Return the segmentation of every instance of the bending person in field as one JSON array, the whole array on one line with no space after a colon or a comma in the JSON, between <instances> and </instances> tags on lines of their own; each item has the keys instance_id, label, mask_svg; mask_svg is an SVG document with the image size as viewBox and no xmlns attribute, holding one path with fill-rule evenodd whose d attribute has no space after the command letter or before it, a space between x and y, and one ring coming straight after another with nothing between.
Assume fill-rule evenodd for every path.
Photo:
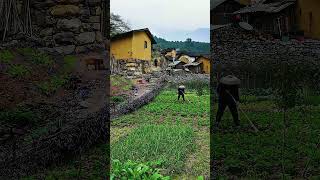
<instances>
[{"instance_id":1,"label":"bending person in field","mask_svg":"<svg viewBox=\"0 0 320 180\"><path fill-rule=\"evenodd\" d=\"M183 99L183 101L185 101L185 96L184 98L185 90L185 86L181 85L178 87L178 99L179 101L181 95Z\"/></svg>"},{"instance_id":2,"label":"bending person in field","mask_svg":"<svg viewBox=\"0 0 320 180\"><path fill-rule=\"evenodd\" d=\"M232 75L228 75L228 76L221 78L218 85L217 89L218 99L218 109L216 117L215 128L218 128L220 124L224 111L226 109L227 105L232 114L234 123L237 128L241 125L239 120L237 106L239 102L239 90L240 80L234 76Z\"/></svg>"}]
</instances>

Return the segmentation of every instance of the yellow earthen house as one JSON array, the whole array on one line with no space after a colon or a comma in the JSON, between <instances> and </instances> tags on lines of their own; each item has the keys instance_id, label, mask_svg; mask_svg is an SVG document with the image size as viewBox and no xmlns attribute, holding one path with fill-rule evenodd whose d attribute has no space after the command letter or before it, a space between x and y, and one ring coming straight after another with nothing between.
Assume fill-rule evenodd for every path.
<instances>
[{"instance_id":1,"label":"yellow earthen house","mask_svg":"<svg viewBox=\"0 0 320 180\"><path fill-rule=\"evenodd\" d=\"M196 61L202 64L200 64L201 66L201 71L206 74L210 74L210 65L211 67L210 59L209 57L201 56L199 57L198 57Z\"/></svg>"},{"instance_id":2,"label":"yellow earthen house","mask_svg":"<svg viewBox=\"0 0 320 180\"><path fill-rule=\"evenodd\" d=\"M152 57L151 55L152 53L152 45L156 43L155 38L154 40L153 36L149 30L149 29L146 28L144 29L133 30L125 33L119 34L111 38L111 55L117 60L138 60L151 61Z\"/></svg>"},{"instance_id":3,"label":"yellow earthen house","mask_svg":"<svg viewBox=\"0 0 320 180\"><path fill-rule=\"evenodd\" d=\"M298 0L296 6L296 16L298 23L300 29L304 31L304 35L309 38L318 39L320 39L320 0Z\"/></svg>"}]
</instances>

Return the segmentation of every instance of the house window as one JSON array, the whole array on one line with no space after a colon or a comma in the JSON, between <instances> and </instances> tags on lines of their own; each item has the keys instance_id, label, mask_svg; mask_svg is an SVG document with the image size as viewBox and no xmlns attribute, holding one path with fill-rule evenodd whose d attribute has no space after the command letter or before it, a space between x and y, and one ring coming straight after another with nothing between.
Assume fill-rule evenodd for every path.
<instances>
[{"instance_id":1,"label":"house window","mask_svg":"<svg viewBox=\"0 0 320 180\"><path fill-rule=\"evenodd\" d=\"M146 50L147 46L147 41L144 41L144 47Z\"/></svg>"}]
</instances>

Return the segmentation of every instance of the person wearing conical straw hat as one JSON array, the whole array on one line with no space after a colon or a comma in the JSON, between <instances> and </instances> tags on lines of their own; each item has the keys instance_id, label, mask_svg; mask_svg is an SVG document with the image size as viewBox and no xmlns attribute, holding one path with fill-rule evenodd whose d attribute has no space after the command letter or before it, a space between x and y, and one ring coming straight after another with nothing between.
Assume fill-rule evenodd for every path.
<instances>
[{"instance_id":1,"label":"person wearing conical straw hat","mask_svg":"<svg viewBox=\"0 0 320 180\"><path fill-rule=\"evenodd\" d=\"M217 86L218 100L218 110L216 116L215 128L218 128L222 118L225 108L228 106L232 114L235 125L238 128L240 125L238 114L237 105L239 101L239 90L240 80L236 77L232 75L227 75L229 76L222 77L219 81L218 88Z\"/></svg>"},{"instance_id":2,"label":"person wearing conical straw hat","mask_svg":"<svg viewBox=\"0 0 320 180\"><path fill-rule=\"evenodd\" d=\"M178 99L179 101L181 95L183 99L183 101L185 101L185 96L184 98L185 90L185 86L184 85L180 85L178 88Z\"/></svg>"}]
</instances>

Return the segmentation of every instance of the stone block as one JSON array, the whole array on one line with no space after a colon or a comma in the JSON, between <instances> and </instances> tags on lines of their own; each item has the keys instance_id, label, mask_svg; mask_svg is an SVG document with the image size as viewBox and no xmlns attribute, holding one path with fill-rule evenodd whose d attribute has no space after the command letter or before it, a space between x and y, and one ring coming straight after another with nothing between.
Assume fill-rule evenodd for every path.
<instances>
[{"instance_id":1,"label":"stone block","mask_svg":"<svg viewBox=\"0 0 320 180\"><path fill-rule=\"evenodd\" d=\"M73 19L62 19L58 20L57 24L57 28L61 30L77 32L79 32L80 26L81 26L81 22L80 19L76 18L71 18Z\"/></svg>"},{"instance_id":2,"label":"stone block","mask_svg":"<svg viewBox=\"0 0 320 180\"><path fill-rule=\"evenodd\" d=\"M75 45L66 45L68 46L63 46L55 47L55 50L60 54L64 54L66 55L74 53L75 49Z\"/></svg>"},{"instance_id":3,"label":"stone block","mask_svg":"<svg viewBox=\"0 0 320 180\"><path fill-rule=\"evenodd\" d=\"M78 6L74 5L57 5L51 8L51 15L58 17L75 16L80 14L80 8Z\"/></svg>"},{"instance_id":4,"label":"stone block","mask_svg":"<svg viewBox=\"0 0 320 180\"><path fill-rule=\"evenodd\" d=\"M76 38L76 39L79 45L87 44L92 43L95 41L95 32L86 32L79 34Z\"/></svg>"}]
</instances>

